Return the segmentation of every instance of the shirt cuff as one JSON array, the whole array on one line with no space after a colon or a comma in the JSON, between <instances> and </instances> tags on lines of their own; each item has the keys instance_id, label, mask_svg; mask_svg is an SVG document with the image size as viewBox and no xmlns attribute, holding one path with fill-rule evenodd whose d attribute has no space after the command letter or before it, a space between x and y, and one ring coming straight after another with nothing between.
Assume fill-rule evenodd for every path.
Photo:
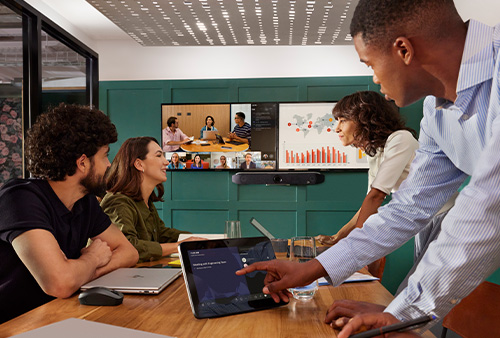
<instances>
[{"instance_id":1,"label":"shirt cuff","mask_svg":"<svg viewBox=\"0 0 500 338\"><path fill-rule=\"evenodd\" d=\"M416 331L421 334L429 329L437 323L441 319L433 312L426 313L421 310L415 305L407 302L408 297L403 290L391 303L390 303L384 311L391 314L399 320L402 321L406 321L417 318L421 316L432 315L436 317L436 319L423 326Z\"/></svg>"},{"instance_id":2,"label":"shirt cuff","mask_svg":"<svg viewBox=\"0 0 500 338\"><path fill-rule=\"evenodd\" d=\"M344 282L353 272L357 270L355 265L352 260L352 256L348 247L345 243L347 241L341 241L317 257L316 258L327 272L333 286L337 286Z\"/></svg>"}]
</instances>

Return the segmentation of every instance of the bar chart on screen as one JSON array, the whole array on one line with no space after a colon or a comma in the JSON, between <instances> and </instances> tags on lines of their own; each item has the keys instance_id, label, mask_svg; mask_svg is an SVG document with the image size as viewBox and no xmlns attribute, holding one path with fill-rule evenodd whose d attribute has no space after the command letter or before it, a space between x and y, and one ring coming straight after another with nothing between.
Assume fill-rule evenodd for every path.
<instances>
[{"instance_id":1,"label":"bar chart on screen","mask_svg":"<svg viewBox=\"0 0 500 338\"><path fill-rule=\"evenodd\" d=\"M323 103L300 103L280 104L279 111L279 169L363 169L368 167L368 162L365 153L358 149L350 146L344 148L335 131L336 121L331 113L335 103L331 102Z\"/></svg>"}]
</instances>

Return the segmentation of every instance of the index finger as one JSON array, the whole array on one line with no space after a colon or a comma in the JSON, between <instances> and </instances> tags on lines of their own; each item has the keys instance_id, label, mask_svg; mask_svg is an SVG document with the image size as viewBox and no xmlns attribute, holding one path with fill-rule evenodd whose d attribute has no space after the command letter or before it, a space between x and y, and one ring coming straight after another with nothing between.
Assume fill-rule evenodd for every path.
<instances>
[{"instance_id":1,"label":"index finger","mask_svg":"<svg viewBox=\"0 0 500 338\"><path fill-rule=\"evenodd\" d=\"M262 262L256 262L240 270L238 270L236 271L236 275L242 275L255 271L268 271L268 262L264 261L260 261Z\"/></svg>"}]
</instances>

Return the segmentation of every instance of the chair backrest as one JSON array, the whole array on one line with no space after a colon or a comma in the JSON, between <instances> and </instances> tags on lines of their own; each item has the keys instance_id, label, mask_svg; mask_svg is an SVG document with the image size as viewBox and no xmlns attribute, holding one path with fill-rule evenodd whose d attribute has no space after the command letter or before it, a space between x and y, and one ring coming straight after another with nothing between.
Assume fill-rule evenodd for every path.
<instances>
[{"instance_id":1,"label":"chair backrest","mask_svg":"<svg viewBox=\"0 0 500 338\"><path fill-rule=\"evenodd\" d=\"M500 285L488 282L483 282L469 295L461 301L458 305L453 308L443 320L443 327L447 328L455 332L464 338L477 338L500 337Z\"/></svg>"},{"instance_id":2,"label":"chair backrest","mask_svg":"<svg viewBox=\"0 0 500 338\"><path fill-rule=\"evenodd\" d=\"M192 165L195 162L191 159L186 162L186 168L189 169L190 169ZM206 162L202 160L202 165L203 169L209 169L209 162Z\"/></svg>"}]
</instances>

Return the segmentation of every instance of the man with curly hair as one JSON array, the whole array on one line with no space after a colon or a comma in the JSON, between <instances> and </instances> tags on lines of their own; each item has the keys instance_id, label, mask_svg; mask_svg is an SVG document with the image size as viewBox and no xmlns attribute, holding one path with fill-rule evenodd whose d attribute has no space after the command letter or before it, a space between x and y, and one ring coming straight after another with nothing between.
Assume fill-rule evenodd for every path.
<instances>
[{"instance_id":1,"label":"man with curly hair","mask_svg":"<svg viewBox=\"0 0 500 338\"><path fill-rule=\"evenodd\" d=\"M103 176L110 163L108 159L109 144L117 141L116 129L107 116L98 110L82 106L62 104L40 117L28 132L26 144L27 166L33 177L28 179L14 179L5 184L0 191L0 209L2 213L0 220L0 302L0 322L6 321L58 297L65 298L70 296L87 282L115 269L134 265L138 259L138 253L116 226L112 226L109 217L102 212L95 196L104 190ZM89 237L93 242L86 246Z\"/></svg>"},{"instance_id":2,"label":"man with curly hair","mask_svg":"<svg viewBox=\"0 0 500 338\"><path fill-rule=\"evenodd\" d=\"M452 0L359 0L351 24L351 33L359 59L374 71L373 81L381 86L382 93L402 108L424 97L424 112L419 139L420 147L417 151L408 177L393 196L391 202L367 220L362 228L355 231L316 259L297 267L288 262L275 262L257 263L237 273L241 274L257 270L269 270L265 290L275 298L287 298L286 288L309 283L319 277L328 275L336 286L354 271L396 249L421 230L430 219L470 175L470 182L459 194L455 205L443 220L441 232L431 244L409 280L408 285L380 315L367 314L346 325L339 337L347 337L364 323L371 327L430 314L442 319L448 312L500 266L500 112L500 24L491 27L474 20L463 22ZM326 322L335 327L345 323L341 316L352 316L353 309L339 310L334 304L327 315Z\"/></svg>"}]
</instances>

